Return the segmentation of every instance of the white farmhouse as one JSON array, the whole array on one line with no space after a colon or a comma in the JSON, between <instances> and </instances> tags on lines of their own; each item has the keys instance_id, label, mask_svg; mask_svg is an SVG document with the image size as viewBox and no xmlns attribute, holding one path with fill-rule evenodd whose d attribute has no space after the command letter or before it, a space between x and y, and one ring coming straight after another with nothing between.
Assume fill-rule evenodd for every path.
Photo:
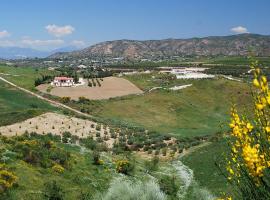
<instances>
[{"instance_id":1,"label":"white farmhouse","mask_svg":"<svg viewBox=\"0 0 270 200\"><path fill-rule=\"evenodd\" d=\"M55 77L53 81L52 83L51 81L51 85L59 87L69 87L74 85L74 80L73 78L65 77Z\"/></svg>"}]
</instances>

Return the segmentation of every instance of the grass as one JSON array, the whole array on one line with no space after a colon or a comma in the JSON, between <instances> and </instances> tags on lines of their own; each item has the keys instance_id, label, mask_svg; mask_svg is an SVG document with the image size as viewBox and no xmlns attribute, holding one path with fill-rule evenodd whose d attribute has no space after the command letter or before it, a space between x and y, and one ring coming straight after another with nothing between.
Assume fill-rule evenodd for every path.
<instances>
[{"instance_id":1,"label":"grass","mask_svg":"<svg viewBox=\"0 0 270 200\"><path fill-rule=\"evenodd\" d=\"M45 102L37 98L27 94L1 81L0 82L0 111L1 109L0 116L0 126L10 124L21 121L41 114L45 112L52 111L56 110L56 108Z\"/></svg>"},{"instance_id":2,"label":"grass","mask_svg":"<svg viewBox=\"0 0 270 200\"><path fill-rule=\"evenodd\" d=\"M13 137L6 140L1 138L0 142L1 144L0 159L5 158L7 166L15 173L18 178L18 183L16 187L12 188L9 192L9 200L22 199L36 200L43 199L44 189L44 184L49 182L56 181L59 186L64 190L64 200L81 199L81 194L89 194L92 196L86 199L95 199L93 198L97 193L105 194L111 191L109 189L111 181L115 178L121 178L135 182L141 181L143 182L151 180L144 169L145 163L142 159L135 155L129 155L128 157L133 160L134 158L135 165L135 169L130 176L119 175L116 171L115 160L125 157L122 155L113 155L109 153L103 152L101 158L105 163L101 165L97 165L93 164L93 152L88 149L81 151L81 147L73 145L60 143L55 141L54 144L62 150L68 152L71 156L68 160L68 168L65 169L63 173L58 173L53 171L51 167L47 168L42 167L37 164L31 164L22 160L19 155L11 150L10 149L21 148L16 146L16 140L22 140L22 138L17 138ZM159 164L164 167L171 168L166 162ZM159 178L159 174L153 174L152 177ZM33 151L39 151L37 148L31 147ZM39 136L41 140L46 140L43 136ZM9 148L9 153L4 150Z\"/></svg>"},{"instance_id":3,"label":"grass","mask_svg":"<svg viewBox=\"0 0 270 200\"><path fill-rule=\"evenodd\" d=\"M91 114L104 118L132 123L139 126L143 126L147 129L166 133L170 133L176 136L190 136L214 134L220 130L219 126L228 121L231 106L234 101L239 103L244 109L244 105L250 100L249 87L247 84L221 79L216 79L214 80L200 80L186 81L176 80L175 84L178 82L183 84L192 83L192 86L183 90L176 91L160 90L138 96L130 96L96 102L94 100L89 106L92 113ZM155 86L153 83L143 80L138 84L136 79L134 83L144 88Z\"/></svg>"},{"instance_id":4,"label":"grass","mask_svg":"<svg viewBox=\"0 0 270 200\"><path fill-rule=\"evenodd\" d=\"M224 138L218 142L214 142L207 146L205 146L190 154L182 158L181 161L186 165L193 170L195 179L201 187L205 187L211 192L218 197L223 197L222 193L229 194L231 193L232 189L226 178L222 175L220 171L215 164L215 162L219 163L224 158L224 153L227 152L227 144Z\"/></svg>"},{"instance_id":5,"label":"grass","mask_svg":"<svg viewBox=\"0 0 270 200\"><path fill-rule=\"evenodd\" d=\"M2 77L18 85L27 89L34 90L35 90L35 86L34 84L36 79L42 76L43 75L52 75L56 73L57 72L50 71L46 69L41 68L25 67L17 67L4 65L0 65L0 73L4 73L2 74L0 74ZM4 74L9 74L11 75L2 75Z\"/></svg>"},{"instance_id":6,"label":"grass","mask_svg":"<svg viewBox=\"0 0 270 200\"><path fill-rule=\"evenodd\" d=\"M72 169L66 170L63 174L59 174L50 169L46 169L28 164L23 161L19 160L15 161L8 165L8 166L13 168L16 175L19 177L18 182L18 188L13 189L11 192L11 199L32 199L34 200L43 199L42 194L44 190L44 184L47 182L56 181L64 191L66 200L79 199L82 192L83 193L88 193L93 194L97 192L97 191L101 192L107 189L109 183L111 178L112 173L106 173L104 168L100 166L93 165L91 159L90 154L81 155L79 149L71 148L66 145L69 150L72 154Z\"/></svg>"}]
</instances>

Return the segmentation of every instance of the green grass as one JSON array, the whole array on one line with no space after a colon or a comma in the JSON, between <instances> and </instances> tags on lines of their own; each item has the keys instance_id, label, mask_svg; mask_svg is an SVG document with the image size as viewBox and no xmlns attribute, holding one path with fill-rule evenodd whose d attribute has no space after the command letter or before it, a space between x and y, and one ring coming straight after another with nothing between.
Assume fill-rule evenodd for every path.
<instances>
[{"instance_id":1,"label":"green grass","mask_svg":"<svg viewBox=\"0 0 270 200\"><path fill-rule=\"evenodd\" d=\"M1 109L0 116L0 126L10 124L30 118L41 114L48 111L52 111L56 110L56 108L45 102L37 98L27 94L1 81L0 82L0 111Z\"/></svg>"},{"instance_id":2,"label":"green grass","mask_svg":"<svg viewBox=\"0 0 270 200\"><path fill-rule=\"evenodd\" d=\"M44 190L44 185L46 182L50 182L54 180L58 183L63 190L65 194L65 199L68 200L79 199L81 192L93 194L97 192L97 191L102 192L106 190L113 174L106 172L104 167L100 166L93 165L90 154L81 155L79 149L75 149L71 150L71 148L67 147L72 154L72 168L67 170L63 174L59 174L50 169L46 169L28 164L23 161L19 160L9 164L8 166L13 168L16 175L19 177L18 182L18 188L11 190L11 199L31 199L35 200L39 199L43 199L42 194Z\"/></svg>"},{"instance_id":3,"label":"green grass","mask_svg":"<svg viewBox=\"0 0 270 200\"><path fill-rule=\"evenodd\" d=\"M230 108L234 101L239 103L243 107L250 99L249 90L249 86L243 83L236 82L223 79L217 79L213 80L204 80L182 81L176 80L183 84L192 83L192 86L183 90L175 91L160 90L138 96L135 95L108 100L100 101L91 101L93 102L89 107L92 113L97 116L118 121L123 121L147 128L147 129L165 133L171 133L177 136L190 136L214 134L220 130L219 126L226 122L229 118ZM141 87L149 87L143 85L146 81L141 81ZM147 82L147 84L152 84L151 82ZM134 84L138 84L135 80Z\"/></svg>"},{"instance_id":4,"label":"green grass","mask_svg":"<svg viewBox=\"0 0 270 200\"><path fill-rule=\"evenodd\" d=\"M205 146L190 154L189 154L181 159L183 163L193 170L195 179L201 187L205 187L206 188L217 197L223 197L222 193L229 194L232 192L232 188L226 179L222 174L218 168L215 163L220 163L221 160L224 160L224 153L228 151L228 147L224 138L220 141L211 143L209 146ZM223 167L225 166L220 166ZM222 169L223 170L226 168Z\"/></svg>"},{"instance_id":5,"label":"green grass","mask_svg":"<svg viewBox=\"0 0 270 200\"><path fill-rule=\"evenodd\" d=\"M0 74L0 76L1 76L10 81L18 85L27 89L33 90L35 89L35 85L34 84L36 79L43 75L52 75L56 73L56 72L41 68L25 67L16 67L12 66L0 65L0 73L9 74L11 75L6 75Z\"/></svg>"}]
</instances>

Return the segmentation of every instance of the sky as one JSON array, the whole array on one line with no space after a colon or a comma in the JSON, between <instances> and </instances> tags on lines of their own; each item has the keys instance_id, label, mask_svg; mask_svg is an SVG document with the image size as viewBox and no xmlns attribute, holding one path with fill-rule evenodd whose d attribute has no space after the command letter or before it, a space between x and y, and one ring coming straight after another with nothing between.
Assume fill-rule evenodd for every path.
<instances>
[{"instance_id":1,"label":"sky","mask_svg":"<svg viewBox=\"0 0 270 200\"><path fill-rule=\"evenodd\" d=\"M103 41L123 39L146 40L152 39L183 38L238 34L243 33L255 33L259 34L270 35L270 16L269 12L270 4L270 0L0 0L0 46L11 46L28 47L41 50L49 50L69 46L85 47Z\"/></svg>"}]
</instances>

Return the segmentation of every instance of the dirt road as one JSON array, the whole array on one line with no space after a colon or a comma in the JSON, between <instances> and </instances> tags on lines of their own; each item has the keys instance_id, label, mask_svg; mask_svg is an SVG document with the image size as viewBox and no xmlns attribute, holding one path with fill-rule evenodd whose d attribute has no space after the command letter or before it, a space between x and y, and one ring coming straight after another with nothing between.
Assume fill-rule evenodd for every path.
<instances>
[{"instance_id":1,"label":"dirt road","mask_svg":"<svg viewBox=\"0 0 270 200\"><path fill-rule=\"evenodd\" d=\"M77 110L66 105L50 99L44 97L33 92L31 92L31 91L21 87L9 81L2 77L0 77L0 81L1 80L6 83L22 91L38 98L48 102L53 105L57 107L59 107L67 109L73 112L82 116L88 117L92 117L94 116L78 111L80 110Z\"/></svg>"}]
</instances>

